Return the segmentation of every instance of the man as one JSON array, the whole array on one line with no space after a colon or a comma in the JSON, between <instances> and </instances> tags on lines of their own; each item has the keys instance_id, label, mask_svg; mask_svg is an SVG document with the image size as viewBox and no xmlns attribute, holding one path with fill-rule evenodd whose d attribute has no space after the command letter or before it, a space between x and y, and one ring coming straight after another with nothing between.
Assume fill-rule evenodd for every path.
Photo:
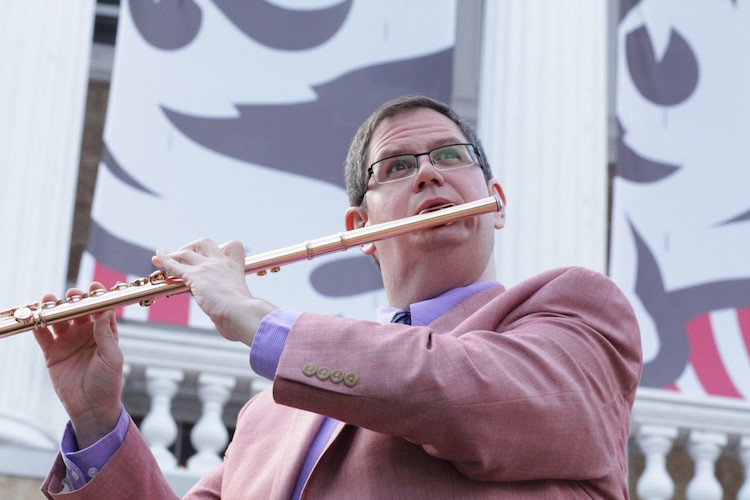
<instances>
[{"instance_id":1,"label":"man","mask_svg":"<svg viewBox=\"0 0 750 500\"><path fill-rule=\"evenodd\" d=\"M153 261L187 282L196 300L225 338L250 344L252 369L274 380L273 387L252 399L241 411L234 437L222 463L187 494L192 498L624 498L629 417L641 369L640 338L632 309L613 283L600 274L577 268L552 270L507 290L494 281L493 233L504 226L504 210L362 246L361 250L375 259L381 271L390 307L378 312L386 321L379 323L285 311L252 296L245 282L243 246L235 241L220 247L207 240L195 241L172 253L158 251ZM71 498L168 497L171 493L142 438L119 403L122 359L112 312L55 326L57 339L47 329L34 332L47 358L51 377L71 419L60 456L42 488L53 499L61 489L72 490ZM490 171L475 133L445 105L423 97L407 97L385 104L357 131L347 159L347 185L352 207L346 211L346 228L352 229L503 193Z\"/></svg>"}]
</instances>

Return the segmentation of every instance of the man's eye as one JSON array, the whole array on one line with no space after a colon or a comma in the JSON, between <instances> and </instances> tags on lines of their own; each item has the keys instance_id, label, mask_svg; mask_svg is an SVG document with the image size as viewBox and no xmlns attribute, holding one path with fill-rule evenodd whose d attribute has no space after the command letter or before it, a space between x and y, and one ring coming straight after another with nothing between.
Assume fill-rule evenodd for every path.
<instances>
[{"instance_id":1,"label":"man's eye","mask_svg":"<svg viewBox=\"0 0 750 500\"><path fill-rule=\"evenodd\" d=\"M396 159L388 164L386 171L389 177L403 175L408 173L413 167L413 163L404 159Z\"/></svg>"},{"instance_id":2,"label":"man's eye","mask_svg":"<svg viewBox=\"0 0 750 500\"><path fill-rule=\"evenodd\" d=\"M457 149L451 148L447 148L439 150L434 153L434 157L436 161L445 161L461 159L461 154Z\"/></svg>"}]
</instances>

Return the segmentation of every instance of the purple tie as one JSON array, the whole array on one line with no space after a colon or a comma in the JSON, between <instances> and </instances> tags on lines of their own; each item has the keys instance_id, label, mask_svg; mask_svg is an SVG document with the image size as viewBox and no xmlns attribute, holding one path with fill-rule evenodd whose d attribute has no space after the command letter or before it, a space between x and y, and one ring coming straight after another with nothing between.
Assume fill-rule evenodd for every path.
<instances>
[{"instance_id":1,"label":"purple tie","mask_svg":"<svg viewBox=\"0 0 750 500\"><path fill-rule=\"evenodd\" d=\"M411 324L411 318L409 310L404 310L395 314L392 320L392 323Z\"/></svg>"}]
</instances>

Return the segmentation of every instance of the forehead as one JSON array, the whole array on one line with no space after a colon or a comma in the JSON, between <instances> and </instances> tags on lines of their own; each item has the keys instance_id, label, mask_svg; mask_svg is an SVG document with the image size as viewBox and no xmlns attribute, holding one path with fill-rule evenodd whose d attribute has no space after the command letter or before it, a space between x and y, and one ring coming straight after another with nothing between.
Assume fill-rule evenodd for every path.
<instances>
[{"instance_id":1,"label":"forehead","mask_svg":"<svg viewBox=\"0 0 750 500\"><path fill-rule=\"evenodd\" d=\"M405 152L422 152L440 145L452 142L467 142L467 139L458 125L445 115L429 108L419 108L408 110L382 120L375 129L371 138L368 157L374 159Z\"/></svg>"}]
</instances>

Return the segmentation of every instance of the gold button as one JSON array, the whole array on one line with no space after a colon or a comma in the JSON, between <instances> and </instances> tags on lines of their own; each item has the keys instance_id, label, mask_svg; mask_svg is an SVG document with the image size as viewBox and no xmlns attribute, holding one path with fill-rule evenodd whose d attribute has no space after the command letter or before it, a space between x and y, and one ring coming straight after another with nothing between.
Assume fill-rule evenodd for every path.
<instances>
[{"instance_id":1,"label":"gold button","mask_svg":"<svg viewBox=\"0 0 750 500\"><path fill-rule=\"evenodd\" d=\"M327 367L322 367L317 370L317 371L316 375L319 380L323 381L328 379L330 375L330 371Z\"/></svg>"},{"instance_id":2,"label":"gold button","mask_svg":"<svg viewBox=\"0 0 750 500\"><path fill-rule=\"evenodd\" d=\"M330 372L330 379L333 383L337 384L342 382L344 378L344 373L341 369L336 369Z\"/></svg>"},{"instance_id":3,"label":"gold button","mask_svg":"<svg viewBox=\"0 0 750 500\"><path fill-rule=\"evenodd\" d=\"M309 377L311 377L316 374L317 370L317 366L311 363L307 363L302 369L303 374Z\"/></svg>"},{"instance_id":4,"label":"gold button","mask_svg":"<svg viewBox=\"0 0 750 500\"><path fill-rule=\"evenodd\" d=\"M350 372L344 376L344 381L343 379L344 384L348 387L354 387L358 382L358 376L356 373Z\"/></svg>"}]
</instances>

